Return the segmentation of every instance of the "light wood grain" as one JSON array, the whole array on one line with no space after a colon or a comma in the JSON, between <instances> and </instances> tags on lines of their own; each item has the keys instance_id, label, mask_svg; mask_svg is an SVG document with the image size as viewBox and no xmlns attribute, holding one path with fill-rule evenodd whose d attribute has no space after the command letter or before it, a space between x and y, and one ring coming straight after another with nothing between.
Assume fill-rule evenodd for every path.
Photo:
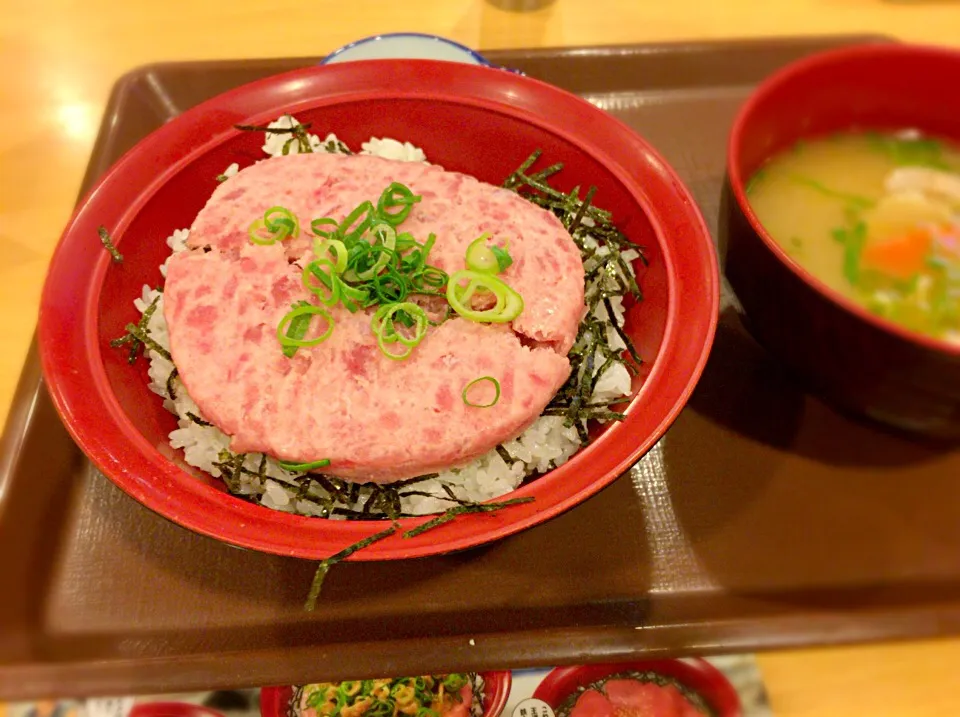
<instances>
[{"instance_id":1,"label":"light wood grain","mask_svg":"<svg viewBox=\"0 0 960 717\"><path fill-rule=\"evenodd\" d=\"M883 2L875 0L560 0L545 9L525 15L498 10L483 0L370 0L290 2L171 0L156 3L107 0L35 0L24 2L5 1L0 14L0 282L0 421L4 421L35 324L38 298L46 266L60 232L70 213L109 90L118 75L141 64L164 60L316 55L356 38L385 31L410 30L438 33L479 48L531 47L781 35L875 32L912 40L960 46L960 5L952 2ZM932 643L777 653L760 657L775 711L781 717L936 715L960 713L959 640Z\"/></svg>"}]
</instances>

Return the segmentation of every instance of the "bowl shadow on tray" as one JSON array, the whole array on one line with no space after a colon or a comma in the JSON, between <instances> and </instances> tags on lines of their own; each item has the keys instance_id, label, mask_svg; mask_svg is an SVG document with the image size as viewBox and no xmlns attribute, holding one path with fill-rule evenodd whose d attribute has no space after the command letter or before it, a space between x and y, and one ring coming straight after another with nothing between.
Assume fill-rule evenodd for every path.
<instances>
[{"instance_id":1,"label":"bowl shadow on tray","mask_svg":"<svg viewBox=\"0 0 960 717\"><path fill-rule=\"evenodd\" d=\"M574 510L513 537L456 553L409 560L340 564L328 573L316 612L306 613L302 608L317 562L279 557L237 548L192 533L141 507L97 474L114 505L102 514L121 550L135 554L160 594L172 591L184 601L175 611L165 605L166 600L143 593L139 597L169 614L228 610L243 611L246 620L257 626L249 636L234 635L231 621L222 622L223 638L234 649L238 640L260 645L265 638L289 645L402 638L489 633L494 618L498 629L542 629L573 624L644 623L648 604L634 596L646 594L650 581L635 555L646 555L643 533L631 519L614 528L603 519L622 499L629 486L615 484ZM577 546L609 544L610 540L631 544L632 551L607 551L602 557ZM604 585L579 584L570 592L576 578L592 571L615 576ZM551 560L531 561L530 556L554 552L566 545L562 573ZM216 623L203 629L218 632ZM355 618L363 613L362 626Z\"/></svg>"},{"instance_id":2,"label":"bowl shadow on tray","mask_svg":"<svg viewBox=\"0 0 960 717\"><path fill-rule=\"evenodd\" d=\"M837 466L871 466L886 467L924 462L955 449L955 445L909 435L863 418L848 415L827 405L809 391L789 369L781 365L754 340L728 286L724 286L724 295L713 352L687 408L747 439L787 452Z\"/></svg>"},{"instance_id":3,"label":"bowl shadow on tray","mask_svg":"<svg viewBox=\"0 0 960 717\"><path fill-rule=\"evenodd\" d=\"M960 498L960 489L950 477L951 453L841 415L810 395L748 335L734 306L728 303L721 316L713 353L688 407L662 441L663 479L672 504L678 534L695 560L702 584L732 596L771 603L774 613L789 604L819 609L906 605L919 600L935 599L960 595L960 586L944 581L960 568L960 535L952 508ZM942 497L931 503L930 494ZM921 492L908 487L922 485Z\"/></svg>"}]
</instances>

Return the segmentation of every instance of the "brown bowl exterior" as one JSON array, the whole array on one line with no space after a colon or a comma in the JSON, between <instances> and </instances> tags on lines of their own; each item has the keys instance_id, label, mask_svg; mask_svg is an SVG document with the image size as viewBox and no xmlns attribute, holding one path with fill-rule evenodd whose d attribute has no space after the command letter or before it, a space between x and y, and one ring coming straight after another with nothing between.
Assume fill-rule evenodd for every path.
<instances>
[{"instance_id":1,"label":"brown bowl exterior","mask_svg":"<svg viewBox=\"0 0 960 717\"><path fill-rule=\"evenodd\" d=\"M900 129L912 127L960 141L960 123L946 124L942 106L931 110L929 83L917 78L927 76L943 83L945 76L960 82L960 53L899 45L871 45L823 53L799 62L772 76L756 91L737 117L728 148L727 175L722 194L720 220L721 246L726 246L725 273L743 308L748 329L759 342L833 406L901 429L950 442L960 440L960 349L902 329L867 312L824 285L787 256L765 232L746 201L744 183L769 156L805 138L845 129Z\"/></svg>"}]
</instances>

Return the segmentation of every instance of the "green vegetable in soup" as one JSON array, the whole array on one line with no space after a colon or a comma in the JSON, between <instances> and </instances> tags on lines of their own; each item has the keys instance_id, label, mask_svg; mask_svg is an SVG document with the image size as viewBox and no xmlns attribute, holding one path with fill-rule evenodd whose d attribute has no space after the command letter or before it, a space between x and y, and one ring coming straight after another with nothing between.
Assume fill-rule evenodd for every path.
<instances>
[{"instance_id":1,"label":"green vegetable in soup","mask_svg":"<svg viewBox=\"0 0 960 717\"><path fill-rule=\"evenodd\" d=\"M906 138L878 133L865 133L874 149L887 155L898 166L921 166L948 170L952 167L944 158L944 146L942 142L934 139L919 137Z\"/></svg>"}]
</instances>

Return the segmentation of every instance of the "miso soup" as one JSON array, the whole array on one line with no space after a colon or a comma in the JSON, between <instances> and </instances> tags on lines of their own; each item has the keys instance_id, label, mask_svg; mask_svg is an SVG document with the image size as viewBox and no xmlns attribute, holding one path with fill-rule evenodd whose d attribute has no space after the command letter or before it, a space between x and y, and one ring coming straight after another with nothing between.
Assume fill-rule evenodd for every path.
<instances>
[{"instance_id":1,"label":"miso soup","mask_svg":"<svg viewBox=\"0 0 960 717\"><path fill-rule=\"evenodd\" d=\"M960 146L915 134L844 133L802 143L772 158L751 178L746 188L749 202L767 232L800 265L834 289L877 314L914 331L960 344Z\"/></svg>"}]
</instances>

